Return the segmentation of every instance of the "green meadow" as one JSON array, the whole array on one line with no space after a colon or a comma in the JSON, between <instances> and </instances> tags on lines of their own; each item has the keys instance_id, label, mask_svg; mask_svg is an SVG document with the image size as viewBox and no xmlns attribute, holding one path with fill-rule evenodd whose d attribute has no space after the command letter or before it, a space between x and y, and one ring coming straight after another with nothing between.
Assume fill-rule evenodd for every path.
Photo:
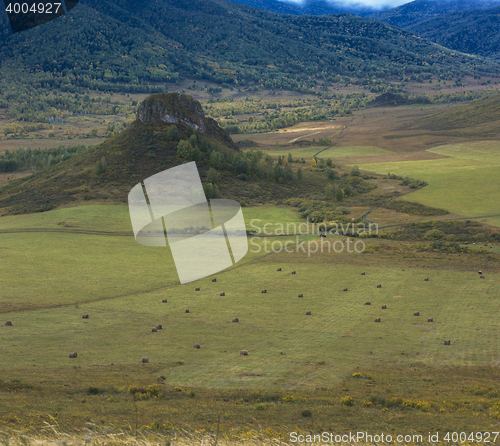
<instances>
[{"instance_id":1,"label":"green meadow","mask_svg":"<svg viewBox=\"0 0 500 446\"><path fill-rule=\"evenodd\" d=\"M272 156L282 156L291 153L293 158L311 158L317 154L318 158L341 158L367 156L388 155L394 153L387 150L372 146L338 146L333 147L329 146L319 146L300 147L296 147L288 149L271 149L264 151Z\"/></svg>"},{"instance_id":2,"label":"green meadow","mask_svg":"<svg viewBox=\"0 0 500 446\"><path fill-rule=\"evenodd\" d=\"M483 217L483 221L496 226L500 226L500 204L499 200L500 186L500 179L498 172L500 165L500 146L494 142L478 142L443 146L431 149L428 151L446 156L446 158L431 160L379 163L366 163L359 165L361 169L383 174L395 174L399 176L416 178L430 183L427 187L407 195L405 199L411 201L438 208L444 208L451 212L467 217L476 218Z\"/></svg>"},{"instance_id":3,"label":"green meadow","mask_svg":"<svg viewBox=\"0 0 500 446\"><path fill-rule=\"evenodd\" d=\"M334 244L346 243L343 237L329 237L311 249L295 247L295 236L253 238L248 255L236 265L215 275L180 286L169 249L139 246L131 235L78 232L76 228L97 231L124 231L128 224L127 206L81 206L39 214L1 218L0 248L2 255L2 287L0 291L1 319L13 321L13 327L0 326L0 385L6 405L0 411L0 420L10 426L22 423L37 426L55 416L61 426L79 426L87 420L127 427L137 415L141 426L184 426L190 429L215 429L213 413L223 413L225 429L262 424L282 433L289 426L303 429L333 426L341 430L352 426L374 429L383 418L395 429L424 429L437 424L451 426L460 419L463 425L488 427L495 418L495 394L486 398L469 394L469 413L457 410L466 406L442 377L444 373L468 376L467 387L489 389L496 378L489 369L500 360L500 324L498 320L500 286L495 265L484 264L484 281L458 257L450 262L400 250L401 244L385 243L397 257L386 257L375 249L362 254L333 251ZM299 223L298 215L287 207L243 208L246 221L275 230L283 223ZM130 394L130 385L147 387L159 382L165 399ZM319 242L318 236L301 236L298 243ZM306 409L314 410L311 423L299 413ZM346 407L341 398L352 397L354 407ZM61 228L60 221L72 222L74 228ZM6 232L30 228L39 228L33 232ZM290 253L278 248L287 241ZM434 392L435 386L452 404ZM436 412L447 422L435 422ZM68 358L72 351L79 353L77 359ZM141 364L141 357L149 357L149 364ZM47 229L76 232L42 232ZM353 373L361 374L362 379L352 379ZM396 398L389 405L384 398ZM163 329L151 332L160 323ZM451 346L442 345L449 338Z\"/></svg>"}]
</instances>

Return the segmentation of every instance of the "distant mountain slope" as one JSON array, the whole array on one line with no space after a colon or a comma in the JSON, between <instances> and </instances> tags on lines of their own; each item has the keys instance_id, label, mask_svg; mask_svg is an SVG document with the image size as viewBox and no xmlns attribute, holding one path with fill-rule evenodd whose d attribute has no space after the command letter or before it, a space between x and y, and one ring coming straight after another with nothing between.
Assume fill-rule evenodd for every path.
<instances>
[{"instance_id":1,"label":"distant mountain slope","mask_svg":"<svg viewBox=\"0 0 500 446\"><path fill-rule=\"evenodd\" d=\"M470 9L482 9L489 8L500 5L500 0L416 0L411 2L390 10L373 14L370 17L400 28L407 28L410 26L444 14Z\"/></svg>"},{"instance_id":2,"label":"distant mountain slope","mask_svg":"<svg viewBox=\"0 0 500 446\"><path fill-rule=\"evenodd\" d=\"M480 10L467 10L443 15L409 27L407 29L419 35L448 48L454 49L466 53L475 54L500 60L500 7Z\"/></svg>"},{"instance_id":3,"label":"distant mountain slope","mask_svg":"<svg viewBox=\"0 0 500 446\"><path fill-rule=\"evenodd\" d=\"M301 6L278 0L230 0L239 3L276 13L298 15L324 15L331 14L348 13L364 17L373 14L373 8L357 7L351 7L338 3L322 0L309 0L305 5Z\"/></svg>"},{"instance_id":4,"label":"distant mountain slope","mask_svg":"<svg viewBox=\"0 0 500 446\"><path fill-rule=\"evenodd\" d=\"M207 80L229 85L263 85L268 88L295 90L310 90L319 77L330 83L338 81L340 76L357 79L375 78L388 79L415 73L451 74L458 76L499 72L500 65L454 53L416 37L412 33L393 28L378 21L349 15L311 16L280 15L223 0L144 0L139 3L134 0L83 0L71 13L51 23L13 36L4 31L0 36L0 63L13 71L16 78L26 75L35 87L54 86L71 91L77 88L99 88L103 90L131 91L151 82L166 83L185 78Z\"/></svg>"}]
</instances>

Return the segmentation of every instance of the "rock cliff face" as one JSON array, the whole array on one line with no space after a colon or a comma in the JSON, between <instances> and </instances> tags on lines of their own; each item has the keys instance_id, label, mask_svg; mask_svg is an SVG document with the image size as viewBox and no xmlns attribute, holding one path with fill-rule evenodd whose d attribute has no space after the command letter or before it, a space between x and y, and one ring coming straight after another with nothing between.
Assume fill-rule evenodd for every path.
<instances>
[{"instance_id":1,"label":"rock cliff face","mask_svg":"<svg viewBox=\"0 0 500 446\"><path fill-rule=\"evenodd\" d=\"M216 121L205 116L200 103L190 96L176 93L171 93L167 94L157 94L150 96L143 101L139 107L137 114L137 119L144 123L155 123L162 122L166 124L172 124L188 126L192 127L199 133L206 136L211 136L219 140L226 145L236 150L240 151L227 132L218 125Z\"/></svg>"}]
</instances>

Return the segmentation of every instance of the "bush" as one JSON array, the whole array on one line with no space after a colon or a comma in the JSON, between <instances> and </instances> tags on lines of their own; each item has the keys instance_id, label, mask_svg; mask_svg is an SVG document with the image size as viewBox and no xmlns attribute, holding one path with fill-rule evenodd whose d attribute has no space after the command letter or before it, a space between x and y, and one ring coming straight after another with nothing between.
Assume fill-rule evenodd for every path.
<instances>
[{"instance_id":1,"label":"bush","mask_svg":"<svg viewBox=\"0 0 500 446\"><path fill-rule=\"evenodd\" d=\"M239 175L238 178L243 181L248 181L248 179L249 179L247 175L242 173L242 174Z\"/></svg>"},{"instance_id":2,"label":"bush","mask_svg":"<svg viewBox=\"0 0 500 446\"><path fill-rule=\"evenodd\" d=\"M103 391L101 391L101 389L94 387L89 387L87 390L87 394L90 395L97 395L101 393L103 393Z\"/></svg>"},{"instance_id":3,"label":"bush","mask_svg":"<svg viewBox=\"0 0 500 446\"><path fill-rule=\"evenodd\" d=\"M432 229L426 232L424 237L425 239L436 240L443 238L445 234L444 232L438 229Z\"/></svg>"},{"instance_id":4,"label":"bush","mask_svg":"<svg viewBox=\"0 0 500 446\"><path fill-rule=\"evenodd\" d=\"M218 183L220 179L220 175L218 171L212 168L210 168L207 174L207 182L212 184L216 184Z\"/></svg>"},{"instance_id":5,"label":"bush","mask_svg":"<svg viewBox=\"0 0 500 446\"><path fill-rule=\"evenodd\" d=\"M221 198L221 196L217 186L210 183L206 183L202 185L204 190L205 195L208 200L213 199L217 199Z\"/></svg>"},{"instance_id":6,"label":"bush","mask_svg":"<svg viewBox=\"0 0 500 446\"><path fill-rule=\"evenodd\" d=\"M353 406L354 404L354 400L349 396L345 396L340 399L340 403L343 405L348 406Z\"/></svg>"},{"instance_id":7,"label":"bush","mask_svg":"<svg viewBox=\"0 0 500 446\"><path fill-rule=\"evenodd\" d=\"M99 176L106 172L107 168L107 163L105 157L102 157L101 160L96 163L95 167L95 171L98 176Z\"/></svg>"},{"instance_id":8,"label":"bush","mask_svg":"<svg viewBox=\"0 0 500 446\"><path fill-rule=\"evenodd\" d=\"M179 137L180 138L178 129L176 125L173 125L169 127L167 131L167 139L170 141L175 142L179 141Z\"/></svg>"},{"instance_id":9,"label":"bush","mask_svg":"<svg viewBox=\"0 0 500 446\"><path fill-rule=\"evenodd\" d=\"M312 417L312 412L310 410L306 409L301 412L302 417Z\"/></svg>"},{"instance_id":10,"label":"bush","mask_svg":"<svg viewBox=\"0 0 500 446\"><path fill-rule=\"evenodd\" d=\"M210 166L215 169L220 171L224 169L225 165L225 158L223 153L217 151L213 151L210 156Z\"/></svg>"}]
</instances>

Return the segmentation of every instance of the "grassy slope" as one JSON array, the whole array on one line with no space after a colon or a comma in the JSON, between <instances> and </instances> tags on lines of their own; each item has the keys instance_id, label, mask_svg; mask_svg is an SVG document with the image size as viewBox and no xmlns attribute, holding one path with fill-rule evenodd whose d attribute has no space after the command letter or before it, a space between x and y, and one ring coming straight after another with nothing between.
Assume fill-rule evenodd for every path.
<instances>
[{"instance_id":1,"label":"grassy slope","mask_svg":"<svg viewBox=\"0 0 500 446\"><path fill-rule=\"evenodd\" d=\"M407 200L439 208L443 208L466 217L490 217L484 219L491 224L500 226L500 207L498 203L498 196L500 185L497 174L500 163L500 159L498 155L499 144L495 142L478 142L474 143L454 145L435 148L429 151L451 157L435 160L362 164L359 168L384 174L388 173L422 179L430 184L426 187L406 196Z\"/></svg>"},{"instance_id":2,"label":"grassy slope","mask_svg":"<svg viewBox=\"0 0 500 446\"><path fill-rule=\"evenodd\" d=\"M480 256L446 262L441 255L411 253L389 255L277 254L251 253L237 266L218 274L216 284L208 278L183 286L177 285L169 250L137 246L132 237L41 233L33 234L2 234L1 247L5 257L1 303L2 319L14 321L14 327L0 327L1 357L0 373L4 379L18 379L37 386L15 394L4 393L10 412L36 425L57 411L61 425L79 426L85 419L99 420L121 426L130 423L133 405L129 397L116 389L136 383L152 383L164 375L167 386L179 385L207 396L191 400L174 392L170 404L155 401L138 403L142 424L159 421L202 427L204 414L223 409L227 428L254 424L253 416L265 425L282 431L284 424L307 429L308 423L298 415L303 408L312 407L319 424L313 430L332 423L339 429L349 429L344 408L338 402L341 395L353 394L357 405L349 411L353 427L375 428L386 415L379 409L366 412L360 405L373 394L433 400L431 412L413 412L410 420L391 410L391 429L428 427L441 406L445 408L438 426L488 426L489 417L465 416L443 403L421 379L433 379L450 401L458 401L464 391L447 387L440 374L447 366L453 375L456 366L487 366L499 362L500 340L497 320L499 287L496 267ZM100 227L94 206L47 212L42 216L9 217L0 219L2 228L50 226L61 218L98 229L122 229L129 223L123 206L103 206L113 224ZM214 392L229 392L232 388L236 393L259 389L296 394L296 404L266 403L263 415L255 411L255 403L240 403L230 395L226 403L212 400ZM246 220L258 218L269 222L296 221L296 216L285 208L244 208ZM471 373L467 386L478 385L489 380L468 369L461 372L461 382ZM347 378L357 367L374 378L357 382ZM102 387L108 396L84 397L87 386ZM477 273L468 270L473 265L486 271L486 280L479 280ZM149 356L151 364L143 368L138 364L142 356ZM77 361L67 359L70 350L79 352ZM313 390L324 387L332 391L317 396ZM164 329L151 334L151 326L161 323ZM240 349L250 350L248 358L237 355ZM442 346L444 338L453 340L451 348ZM81 313L90 313L90 320L81 320ZM192 348L194 342L202 343L200 351ZM0 410L0 417L7 421L8 413ZM240 317L240 324L230 323L233 317ZM374 317L382 317L382 324L374 324ZM48 381L55 393L49 398ZM427 317L434 317L434 324L426 323ZM413 317L413 311L421 311L421 317ZM410 366L420 372L404 372ZM306 401L300 389L308 389Z\"/></svg>"}]
</instances>

